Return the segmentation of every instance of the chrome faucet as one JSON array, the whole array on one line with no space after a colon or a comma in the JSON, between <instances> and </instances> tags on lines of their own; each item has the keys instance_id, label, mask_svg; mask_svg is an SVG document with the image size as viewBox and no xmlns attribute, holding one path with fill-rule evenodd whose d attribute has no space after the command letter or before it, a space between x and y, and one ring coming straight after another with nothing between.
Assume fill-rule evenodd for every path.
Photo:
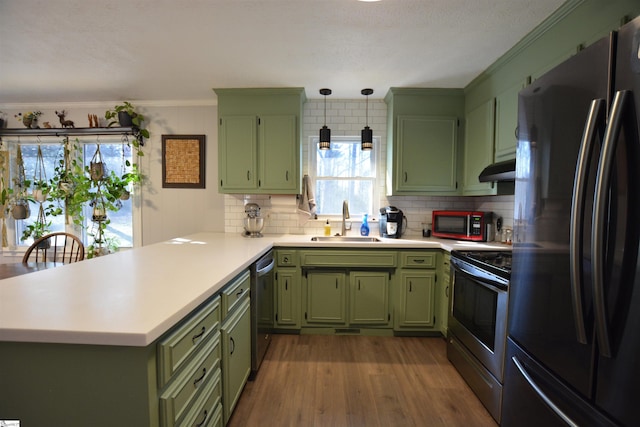
<instances>
[{"instance_id":1,"label":"chrome faucet","mask_svg":"<svg viewBox=\"0 0 640 427\"><path fill-rule=\"evenodd\" d=\"M345 236L347 231L346 224L346 219L349 219L350 217L348 205L348 201L344 199L342 209L342 221L341 236Z\"/></svg>"}]
</instances>

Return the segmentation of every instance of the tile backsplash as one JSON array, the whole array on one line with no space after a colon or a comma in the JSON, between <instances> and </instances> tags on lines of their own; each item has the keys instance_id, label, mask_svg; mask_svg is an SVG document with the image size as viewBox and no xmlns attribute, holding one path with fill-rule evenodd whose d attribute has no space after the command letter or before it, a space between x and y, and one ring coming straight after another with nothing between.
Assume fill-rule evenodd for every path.
<instances>
[{"instance_id":1,"label":"tile backsplash","mask_svg":"<svg viewBox=\"0 0 640 427\"><path fill-rule=\"evenodd\" d=\"M304 234L315 235L323 233L323 228L327 218L310 219L308 215L297 212L296 196L240 195L225 195L225 233L243 233L244 203L251 202L260 204L262 216L266 218L263 234ZM393 205L402 210L407 218L407 228L403 236L410 237L421 237L423 223L431 223L431 214L433 210L447 209L492 211L503 218L504 227L511 227L513 223L513 196L460 197L456 196L384 196L385 192L381 187L379 206ZM331 128L332 136L348 136L359 135L365 121L365 100L327 100L327 125ZM312 137L317 135L324 122L324 99L310 99L305 103L303 115L303 173L307 173L309 161L309 142ZM378 154L378 175L384 177L386 162L386 105L383 100L369 100L369 114L368 121L374 133L381 141ZM355 217L351 221L352 229L347 234L358 235L360 226L360 217ZM378 235L377 221L378 213L374 211L370 226L372 235ZM341 224L339 218L331 218L332 234L340 231ZM384 186L384 179L380 179L381 185Z\"/></svg>"},{"instance_id":2,"label":"tile backsplash","mask_svg":"<svg viewBox=\"0 0 640 427\"><path fill-rule=\"evenodd\" d=\"M249 202L256 203L261 206L261 214L265 219L264 234L294 234L321 235L327 218L310 219L308 215L297 211L297 205L295 196L288 196L289 200L282 200L283 196L274 196L273 201L270 196L256 195L225 195L225 231L229 233L244 233L243 220L245 218L244 205ZM402 210L407 218L407 227L404 237L421 237L423 223L431 223L431 215L433 210L442 210L446 209L491 211L503 218L504 227L511 227L513 223L513 196L461 197L427 196L397 196L388 198L384 205L393 205ZM355 216L346 223L351 223L352 228L348 235L358 235L360 226L360 218ZM378 236L377 222L378 215L374 215L370 221L371 235ZM341 223L339 219L333 217L330 221L332 228L332 235L340 231Z\"/></svg>"}]
</instances>

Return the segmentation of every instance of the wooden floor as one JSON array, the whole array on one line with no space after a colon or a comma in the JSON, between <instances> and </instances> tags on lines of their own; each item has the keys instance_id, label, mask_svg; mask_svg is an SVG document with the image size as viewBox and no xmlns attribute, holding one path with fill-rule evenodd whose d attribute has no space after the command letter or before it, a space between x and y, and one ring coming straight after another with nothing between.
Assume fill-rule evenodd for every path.
<instances>
[{"instance_id":1,"label":"wooden floor","mask_svg":"<svg viewBox=\"0 0 640 427\"><path fill-rule=\"evenodd\" d=\"M479 427L486 426L496 427L496 423L446 358L446 342L441 338L293 335L275 335L269 348L255 381L248 382L228 426L233 427L262 426L328 427L449 426Z\"/></svg>"}]
</instances>

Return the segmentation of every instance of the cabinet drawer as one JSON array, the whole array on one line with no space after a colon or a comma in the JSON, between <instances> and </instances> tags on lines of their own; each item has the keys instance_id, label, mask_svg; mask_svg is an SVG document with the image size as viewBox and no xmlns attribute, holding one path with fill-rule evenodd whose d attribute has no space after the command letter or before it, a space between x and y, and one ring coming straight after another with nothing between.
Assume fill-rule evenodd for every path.
<instances>
[{"instance_id":1,"label":"cabinet drawer","mask_svg":"<svg viewBox=\"0 0 640 427\"><path fill-rule=\"evenodd\" d=\"M194 404L183 419L174 425L188 427L196 426L211 427L221 425L218 420L220 420L222 415L222 406L221 401L222 389L220 369L215 372L215 374L204 386L201 394L196 399Z\"/></svg>"},{"instance_id":2,"label":"cabinet drawer","mask_svg":"<svg viewBox=\"0 0 640 427\"><path fill-rule=\"evenodd\" d=\"M291 267L297 265L297 255L295 251L286 251L278 250L276 254L277 265L281 267Z\"/></svg>"},{"instance_id":3,"label":"cabinet drawer","mask_svg":"<svg viewBox=\"0 0 640 427\"><path fill-rule=\"evenodd\" d=\"M249 271L246 270L230 282L228 286L226 286L222 292L222 317L223 319L240 304L245 296L249 294L250 288L250 280Z\"/></svg>"},{"instance_id":4,"label":"cabinet drawer","mask_svg":"<svg viewBox=\"0 0 640 427\"><path fill-rule=\"evenodd\" d=\"M396 253L389 251L381 251L377 250L369 251L349 251L331 250L327 251L320 250L306 251L300 253L302 267L380 267L396 267Z\"/></svg>"},{"instance_id":5,"label":"cabinet drawer","mask_svg":"<svg viewBox=\"0 0 640 427\"><path fill-rule=\"evenodd\" d=\"M174 377L166 391L161 395L160 400L161 415L164 425L170 426L175 424L183 415L192 404L194 399L198 392L209 379L217 375L219 377L221 353L221 344L220 333L216 331L216 334L206 341L202 349L190 363Z\"/></svg>"},{"instance_id":6,"label":"cabinet drawer","mask_svg":"<svg viewBox=\"0 0 640 427\"><path fill-rule=\"evenodd\" d=\"M432 269L436 267L437 252L401 252L400 256L401 258L401 268L423 268Z\"/></svg>"},{"instance_id":7,"label":"cabinet drawer","mask_svg":"<svg viewBox=\"0 0 640 427\"><path fill-rule=\"evenodd\" d=\"M158 344L158 386L161 388L168 383L172 375L198 350L203 347L203 344L210 335L216 331L219 326L221 318L220 307L220 297L216 297L207 303L194 314L189 317L186 321Z\"/></svg>"}]
</instances>

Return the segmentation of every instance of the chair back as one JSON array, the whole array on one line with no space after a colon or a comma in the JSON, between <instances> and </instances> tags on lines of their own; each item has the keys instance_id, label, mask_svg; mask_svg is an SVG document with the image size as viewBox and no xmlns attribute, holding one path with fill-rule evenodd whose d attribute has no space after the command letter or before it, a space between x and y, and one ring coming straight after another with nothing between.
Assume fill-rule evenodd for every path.
<instances>
[{"instance_id":1,"label":"chair back","mask_svg":"<svg viewBox=\"0 0 640 427\"><path fill-rule=\"evenodd\" d=\"M22 263L33 262L54 262L67 264L83 260L85 255L85 249L83 243L79 238L72 234L64 232L55 232L41 237L35 240L33 244L28 248L23 257Z\"/></svg>"}]
</instances>

